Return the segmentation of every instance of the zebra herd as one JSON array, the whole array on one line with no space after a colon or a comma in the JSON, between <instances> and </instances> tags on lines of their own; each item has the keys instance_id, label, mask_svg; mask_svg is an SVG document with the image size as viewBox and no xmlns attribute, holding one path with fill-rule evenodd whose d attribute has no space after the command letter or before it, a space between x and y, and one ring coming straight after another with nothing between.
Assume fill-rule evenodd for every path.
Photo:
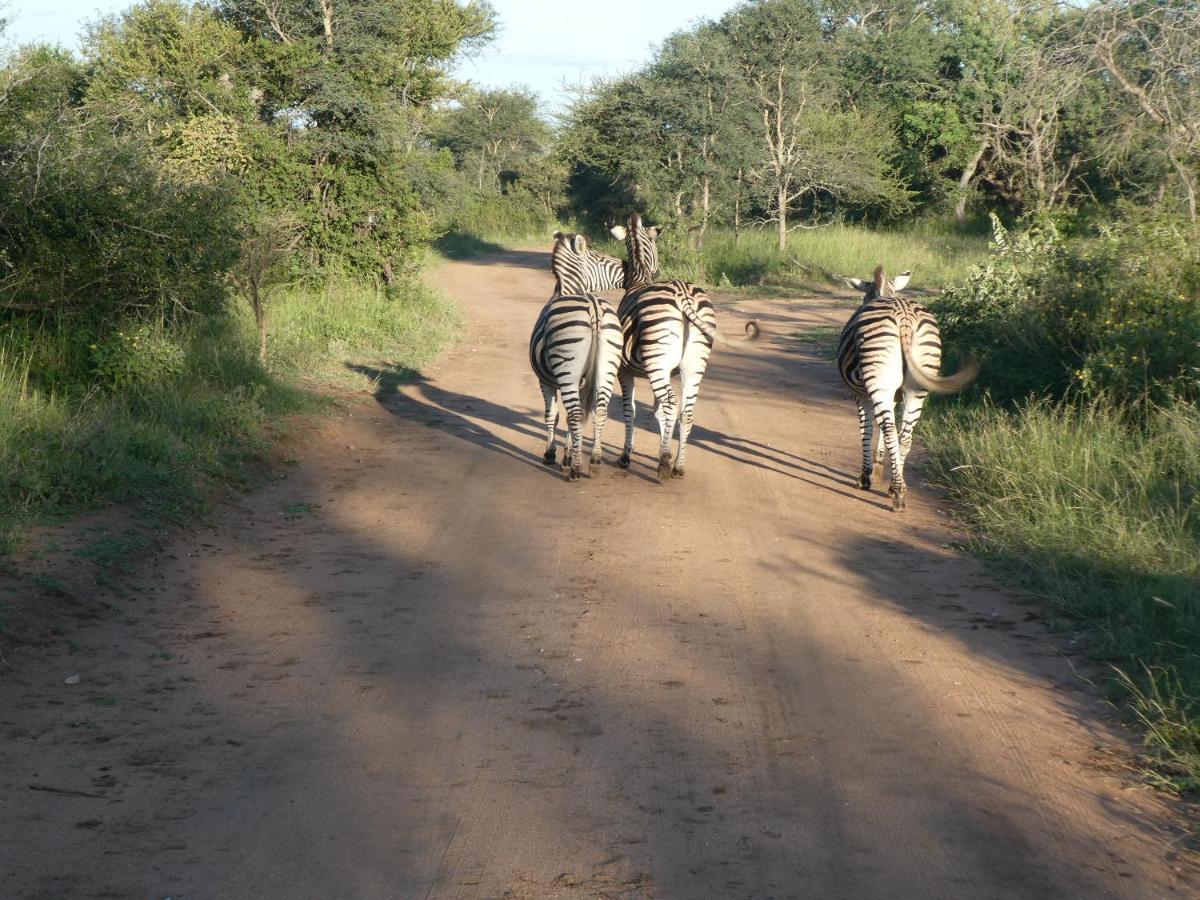
<instances>
[{"instance_id":1,"label":"zebra herd","mask_svg":"<svg viewBox=\"0 0 1200 900\"><path fill-rule=\"evenodd\" d=\"M611 228L614 237L625 242L628 258L624 261L592 250L583 235L555 233L552 257L555 291L537 318L530 341L530 360L543 392L547 441L543 461L548 465L557 465L556 440L559 396L566 414L568 432L562 465L569 481L583 476L583 427L591 414L594 426L589 472L602 462L602 436L615 381L621 385L626 436L618 466L629 467L633 444L636 377L646 378L653 393L659 430L658 481L684 476L686 448L699 389L717 335L715 309L703 290L683 280L654 281L659 268L656 240L662 229L645 226L637 213L624 225ZM951 377L940 377L941 345L935 318L926 308L898 294L908 284L909 272L888 281L881 265L869 281L846 277L847 284L864 292L863 301L842 331L837 358L840 375L858 403L863 459L859 487L870 490L873 465L871 451L873 423L880 432L878 462L889 454L893 510L905 509L904 462L927 395L961 390L976 376L979 367L972 362ZM621 288L625 292L617 310L595 292ZM669 447L678 422L678 448L673 461ZM759 335L756 322L745 326L751 340ZM903 410L897 431L895 405L899 398ZM671 377L679 375L680 393L676 394Z\"/></svg>"}]
</instances>

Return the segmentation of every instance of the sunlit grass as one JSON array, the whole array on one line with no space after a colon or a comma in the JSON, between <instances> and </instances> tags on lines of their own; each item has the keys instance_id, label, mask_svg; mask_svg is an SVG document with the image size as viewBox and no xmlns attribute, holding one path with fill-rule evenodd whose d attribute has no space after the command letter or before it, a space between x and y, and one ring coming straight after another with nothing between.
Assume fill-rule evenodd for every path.
<instances>
[{"instance_id":1,"label":"sunlit grass","mask_svg":"<svg viewBox=\"0 0 1200 900\"><path fill-rule=\"evenodd\" d=\"M771 287L803 289L806 285L836 283L838 274L868 279L876 266L882 264L889 273L913 271L913 288L934 291L963 276L987 255L988 236L974 227L963 230L943 221L930 219L888 229L838 224L790 232L785 252L778 249L776 233L768 229L746 229L738 239L728 227L709 229L701 252L688 248L680 235L668 230L659 241L663 276L682 278L704 286L728 288ZM607 235L595 235L595 248L624 258L625 247Z\"/></svg>"},{"instance_id":2,"label":"sunlit grass","mask_svg":"<svg viewBox=\"0 0 1200 900\"><path fill-rule=\"evenodd\" d=\"M1081 407L1035 402L1014 411L983 404L947 408L930 417L924 432L934 478L946 486L973 529L972 549L1048 601L1063 623L1083 633L1089 654L1118 668L1130 705L1143 724L1149 748L1189 787L1200 783L1200 575L1200 410L1188 405L1156 410L1140 421L1100 400Z\"/></svg>"},{"instance_id":3,"label":"sunlit grass","mask_svg":"<svg viewBox=\"0 0 1200 900\"><path fill-rule=\"evenodd\" d=\"M318 411L325 402L306 384L357 379L346 363L383 361L400 372L419 371L456 330L460 320L451 306L422 286L398 295L347 282L319 290L293 288L269 300L269 352L266 366L259 365L252 318L241 307L188 328L154 329L156 353L169 341L175 366L161 372L149 364L139 367L135 348L128 372L150 374L107 383L86 367L87 343L61 330L11 329L0 337L0 538L10 544L31 521L124 503L153 518L170 519L193 514L203 507L210 485L252 482L259 470L254 464L287 429L289 414Z\"/></svg>"}]
</instances>

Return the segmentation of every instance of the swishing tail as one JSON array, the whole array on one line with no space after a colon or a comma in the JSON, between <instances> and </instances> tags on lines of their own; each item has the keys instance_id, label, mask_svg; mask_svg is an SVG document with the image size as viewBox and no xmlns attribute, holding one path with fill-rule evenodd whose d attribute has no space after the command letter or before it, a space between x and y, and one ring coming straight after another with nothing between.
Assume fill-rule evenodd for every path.
<instances>
[{"instance_id":1,"label":"swishing tail","mask_svg":"<svg viewBox=\"0 0 1200 900\"><path fill-rule=\"evenodd\" d=\"M715 344L716 333L702 320L701 320L696 310L690 295L686 295L679 304L683 313L690 323L709 339L710 343Z\"/></svg>"},{"instance_id":2,"label":"swishing tail","mask_svg":"<svg viewBox=\"0 0 1200 900\"><path fill-rule=\"evenodd\" d=\"M748 320L745 326L745 340L750 341L755 341L761 336L761 330L756 320Z\"/></svg>"},{"instance_id":3,"label":"swishing tail","mask_svg":"<svg viewBox=\"0 0 1200 900\"><path fill-rule=\"evenodd\" d=\"M591 313L592 337L583 372L580 388L580 401L583 407L583 423L587 424L596 404L600 372L599 368L601 359L599 348L602 337L602 312L597 298L589 295L592 308Z\"/></svg>"},{"instance_id":4,"label":"swishing tail","mask_svg":"<svg viewBox=\"0 0 1200 900\"><path fill-rule=\"evenodd\" d=\"M902 335L901 343L906 369L906 375L922 389L931 393L947 394L956 393L967 387L977 376L980 370L980 364L974 358L969 358L955 374L948 376L929 375L914 358L911 349L912 334Z\"/></svg>"}]
</instances>

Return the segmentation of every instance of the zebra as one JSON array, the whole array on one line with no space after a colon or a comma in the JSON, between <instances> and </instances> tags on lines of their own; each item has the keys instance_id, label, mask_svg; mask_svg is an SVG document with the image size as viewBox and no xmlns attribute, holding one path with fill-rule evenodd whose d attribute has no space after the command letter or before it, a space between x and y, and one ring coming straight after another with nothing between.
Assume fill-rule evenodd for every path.
<instances>
[{"instance_id":1,"label":"zebra","mask_svg":"<svg viewBox=\"0 0 1200 900\"><path fill-rule=\"evenodd\" d=\"M883 266L878 266L871 281L843 278L853 288L864 291L863 301L842 330L836 360L841 378L857 401L862 445L862 468L858 486L869 491L873 469L871 451L873 420L880 430L882 440L877 461L882 463L884 447L890 459L893 511L906 509L905 461L909 452L914 431L928 393L952 393L963 389L977 376L979 365L970 360L954 376L937 376L941 361L941 342L936 320L927 308L898 294L910 282L911 272L905 272L888 281ZM895 405L898 394L902 405L902 420L897 435Z\"/></svg>"},{"instance_id":2,"label":"zebra","mask_svg":"<svg viewBox=\"0 0 1200 900\"><path fill-rule=\"evenodd\" d=\"M555 294L578 294L625 288L626 265L622 260L593 250L588 246L586 238L580 234L567 234L555 231L551 265L556 281Z\"/></svg>"},{"instance_id":3,"label":"zebra","mask_svg":"<svg viewBox=\"0 0 1200 900\"><path fill-rule=\"evenodd\" d=\"M660 429L657 478L661 482L685 475L685 454L699 388L716 337L717 325L713 305L702 290L682 280L656 283L652 280L658 269L656 240L662 228L644 226L639 214L630 214L627 227L618 225L610 230L615 238L625 241L628 252L625 293L618 310L622 331L621 365L618 376L624 400L625 442L618 466L628 468L632 451L635 402L635 375L647 378L656 398L655 413ZM672 465L670 444L677 418L679 422L679 445ZM670 379L677 370L680 376L682 399L681 406Z\"/></svg>"},{"instance_id":4,"label":"zebra","mask_svg":"<svg viewBox=\"0 0 1200 900\"><path fill-rule=\"evenodd\" d=\"M539 380L544 402L547 443L543 458L545 465L556 465L557 398L560 394L566 411L569 437L564 452L563 469L570 481L582 477L582 430L589 414L593 414L594 428L589 474L602 462L602 436L620 357L620 325L616 313L608 302L586 291L587 287L558 275L558 262L564 262L564 271L573 267L565 264L573 253L587 253L586 239L575 234L570 242L560 241L556 233L555 253L556 289L537 319L530 340L530 363ZM562 294L563 285L579 292ZM570 250L559 251L563 243L569 243Z\"/></svg>"}]
</instances>

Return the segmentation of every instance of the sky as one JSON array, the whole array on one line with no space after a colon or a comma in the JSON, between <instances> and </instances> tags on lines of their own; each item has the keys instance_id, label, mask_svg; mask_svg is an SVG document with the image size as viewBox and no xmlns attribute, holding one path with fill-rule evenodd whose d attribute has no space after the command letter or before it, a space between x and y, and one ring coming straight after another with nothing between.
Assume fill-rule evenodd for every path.
<instances>
[{"instance_id":1,"label":"sky","mask_svg":"<svg viewBox=\"0 0 1200 900\"><path fill-rule=\"evenodd\" d=\"M633 70L648 59L651 46L696 19L716 17L736 5L736 0L606 0L600 13L592 10L587 3L564 0L491 0L499 20L499 36L476 58L463 61L457 76L485 87L528 86L540 94L547 112L561 108L563 84L576 84ZM9 40L19 43L43 39L77 49L82 23L131 5L128 0L0 0L5 15L10 19Z\"/></svg>"}]
</instances>

